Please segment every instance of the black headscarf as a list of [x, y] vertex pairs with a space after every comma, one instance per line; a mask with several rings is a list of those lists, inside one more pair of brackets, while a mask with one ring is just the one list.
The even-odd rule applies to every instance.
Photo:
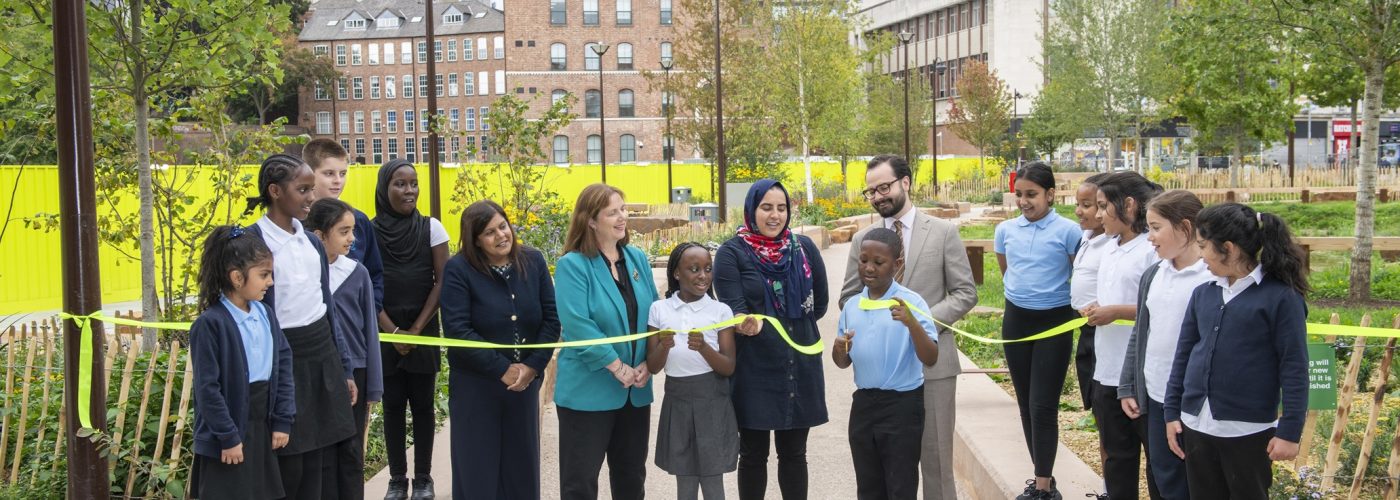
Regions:
[[405, 215], [397, 213], [390, 203], [388, 191], [394, 173], [401, 168], [413, 168], [413, 163], [403, 159], [394, 159], [383, 165], [379, 171], [375, 194], [376, 215], [373, 222], [380, 247], [395, 263], [411, 262], [420, 257], [421, 253], [431, 250], [426, 244], [430, 225], [428, 218], [420, 214], [416, 208], [409, 214]]

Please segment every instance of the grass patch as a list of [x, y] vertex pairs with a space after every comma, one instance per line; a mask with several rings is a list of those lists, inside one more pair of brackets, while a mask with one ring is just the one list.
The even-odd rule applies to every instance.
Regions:
[[[1355, 202], [1338, 202], [1312, 203], [1305, 204], [1301, 203], [1272, 202], [1251, 204], [1252, 208], [1274, 214], [1285, 220], [1293, 233], [1297, 236], [1353, 236], [1355, 223]], [[1400, 203], [1376, 204], [1375, 236], [1400, 236]]]

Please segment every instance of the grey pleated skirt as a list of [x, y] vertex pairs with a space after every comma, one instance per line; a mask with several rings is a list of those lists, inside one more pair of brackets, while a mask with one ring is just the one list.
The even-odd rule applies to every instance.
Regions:
[[659, 420], [655, 464], [663, 470], [673, 475], [707, 476], [731, 472], [736, 469], [739, 445], [738, 426], [731, 399], [729, 379], [711, 372], [698, 375], [682, 377], [666, 377], [664, 389], [665, 393]]

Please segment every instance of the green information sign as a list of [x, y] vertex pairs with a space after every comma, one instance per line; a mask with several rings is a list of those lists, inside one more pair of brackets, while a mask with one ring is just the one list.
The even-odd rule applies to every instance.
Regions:
[[1337, 406], [1337, 382], [1335, 364], [1335, 353], [1331, 344], [1313, 343], [1308, 345], [1308, 379], [1309, 383], [1308, 406], [1309, 410], [1335, 410]]

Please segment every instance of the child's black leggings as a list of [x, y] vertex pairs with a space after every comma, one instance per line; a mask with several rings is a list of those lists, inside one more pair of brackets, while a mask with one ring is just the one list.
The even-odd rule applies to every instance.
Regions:
[[[1034, 465], [1034, 474], [1038, 477], [1051, 477], [1058, 445], [1058, 413], [1060, 396], [1067, 374], [1073, 347], [1073, 336], [1067, 333], [1045, 339], [1028, 342], [1016, 342], [1004, 344], [1005, 357], [1015, 391], [1025, 439]], [[1076, 318], [1078, 314], [1068, 305], [1045, 310], [1026, 309], [1007, 301], [1003, 321], [1003, 339], [1024, 338], [1054, 327]]]

